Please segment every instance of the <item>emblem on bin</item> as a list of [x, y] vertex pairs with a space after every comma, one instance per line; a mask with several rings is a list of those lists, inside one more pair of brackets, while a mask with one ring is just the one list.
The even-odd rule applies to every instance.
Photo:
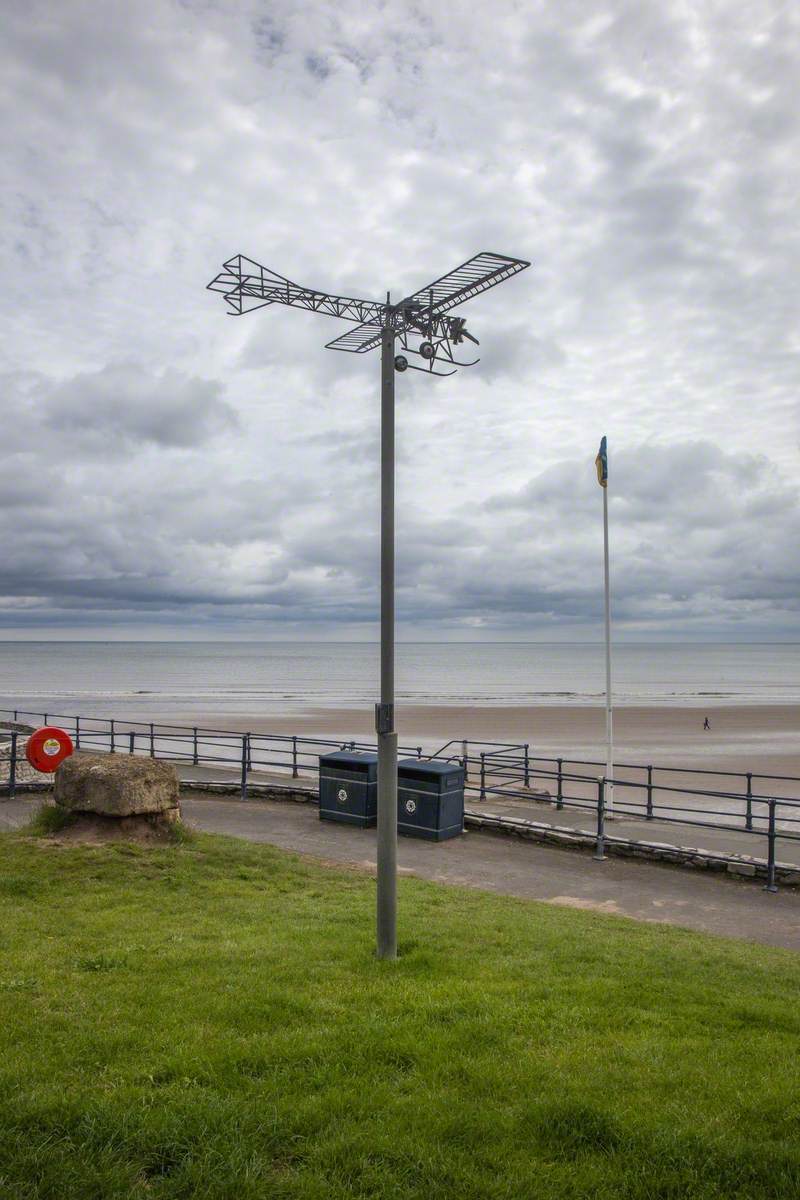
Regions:
[[337, 798], [339, 803], [343, 804], [347, 801], [348, 797], [347, 791], [343, 788], [340, 788], [337, 794]]
[[413, 799], [409, 799], [405, 804], [405, 808], [407, 813], [412, 814], [416, 811], [416, 803]]

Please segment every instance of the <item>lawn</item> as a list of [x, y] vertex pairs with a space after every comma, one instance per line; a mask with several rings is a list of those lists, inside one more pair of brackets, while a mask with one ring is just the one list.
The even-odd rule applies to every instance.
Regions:
[[0, 837], [0, 1197], [19, 1198], [222, 1198], [452, 1197], [458, 1200], [768, 1198], [800, 1196], [800, 958], [787, 952], [404, 878], [400, 882], [401, 960], [379, 964], [372, 954], [374, 880], [357, 872], [330, 869], [266, 847], [206, 835], [172, 848], [71, 846], [11, 834]]

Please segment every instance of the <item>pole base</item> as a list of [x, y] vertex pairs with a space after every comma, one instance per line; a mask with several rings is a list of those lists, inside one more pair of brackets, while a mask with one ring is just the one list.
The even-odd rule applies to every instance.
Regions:
[[377, 839], [377, 898], [376, 921], [376, 951], [378, 959], [391, 960], [397, 959], [397, 903], [396, 894], [397, 872], [397, 734], [393, 731], [378, 734]]

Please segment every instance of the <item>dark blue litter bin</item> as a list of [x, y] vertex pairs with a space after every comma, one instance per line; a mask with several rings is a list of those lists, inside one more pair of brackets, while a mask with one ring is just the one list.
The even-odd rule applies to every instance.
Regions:
[[464, 772], [462, 767], [449, 763], [406, 758], [398, 763], [398, 832], [405, 835], [439, 841], [458, 836], [463, 832], [464, 816]]
[[343, 750], [320, 756], [319, 762], [319, 781], [320, 819], [340, 822], [363, 827], [375, 826], [377, 818], [377, 754], [373, 752], [363, 752]]

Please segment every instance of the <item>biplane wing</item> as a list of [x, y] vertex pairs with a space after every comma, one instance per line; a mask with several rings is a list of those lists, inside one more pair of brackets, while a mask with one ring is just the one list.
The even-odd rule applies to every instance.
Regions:
[[374, 321], [370, 321], [351, 328], [332, 341], [326, 344], [326, 348], [354, 353], [364, 353], [380, 345], [382, 334], [382, 325]]
[[457, 268], [416, 292], [401, 302], [400, 308], [420, 309], [436, 315], [442, 314], [530, 266], [529, 262], [490, 252], [481, 252]]

